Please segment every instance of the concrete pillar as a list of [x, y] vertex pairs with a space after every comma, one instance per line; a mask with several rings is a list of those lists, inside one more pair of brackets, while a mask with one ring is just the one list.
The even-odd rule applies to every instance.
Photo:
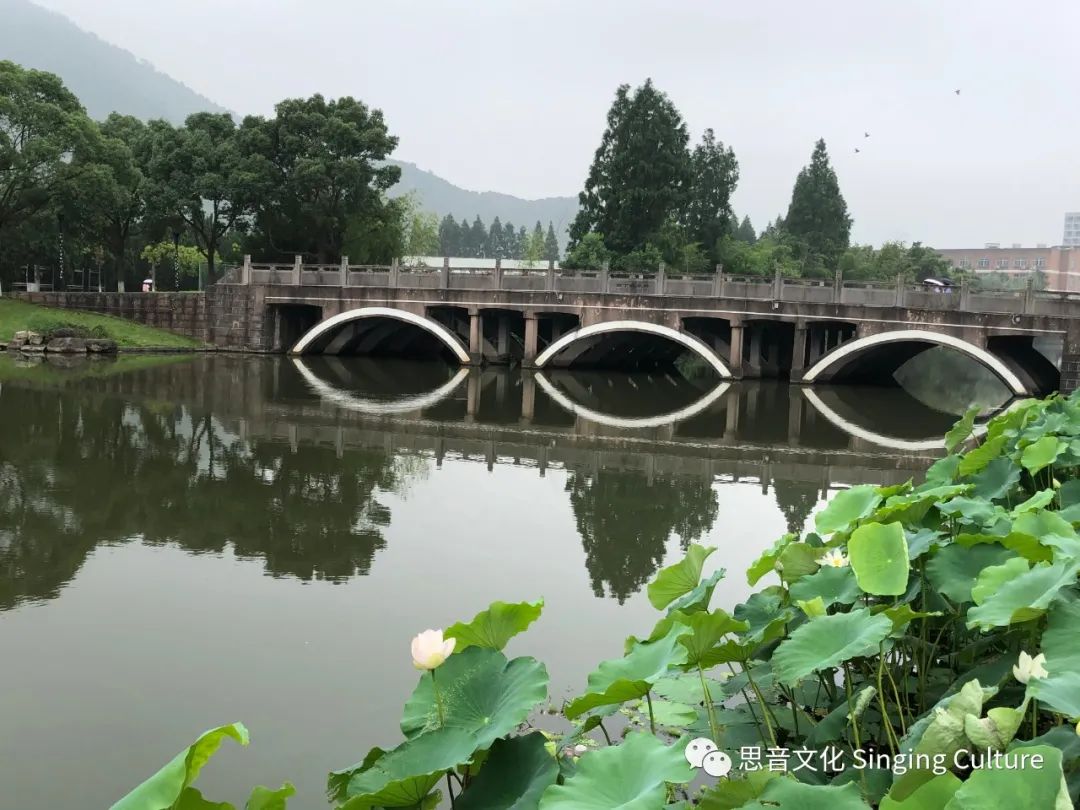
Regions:
[[780, 270], [778, 267], [775, 271], [773, 283], [773, 299], [779, 301], [783, 299], [783, 278]]
[[482, 354], [482, 315], [478, 309], [470, 309], [469, 314], [470, 321], [469, 328], [469, 353], [474, 356], [474, 360], [479, 358]]
[[801, 435], [801, 428], [804, 398], [800, 389], [789, 387], [788, 390], [789, 401], [788, 416], [788, 445], [799, 446]]
[[659, 265], [655, 281], [655, 293], [658, 295], [664, 295], [666, 291], [666, 267], [663, 261]]
[[[250, 285], [252, 282], [252, 276], [251, 257], [249, 254], [245, 254], [243, 258], [243, 264], [241, 272], [241, 284], [246, 285]], [[118, 291], [123, 292], [123, 280], [121, 279], [118, 283]]]
[[838, 269], [834, 272], [833, 285], [833, 303], [841, 303], [842, 299], [842, 292], [843, 286], [842, 271]]
[[736, 439], [739, 423], [739, 414], [741, 403], [741, 397], [737, 391], [734, 394], [727, 397], [727, 410], [724, 434], [724, 438], [732, 440]]
[[450, 269], [449, 257], [444, 257], [443, 265], [440, 271], [440, 289], [449, 289]]
[[904, 304], [904, 277], [902, 273], [896, 273], [896, 305], [901, 308]]
[[292, 284], [295, 286], [300, 286], [302, 282], [302, 255], [295, 255], [292, 276]]
[[441, 469], [444, 457], [445, 457], [445, 441], [444, 437], [440, 436], [435, 439], [435, 454], [436, 468]]
[[742, 367], [744, 327], [742, 321], [737, 319], [731, 319], [731, 336], [728, 368], [735, 377], [741, 377]]
[[546, 444], [540, 446], [537, 458], [540, 476], [542, 478], [546, 476], [546, 471], [548, 464], [548, 448]]
[[538, 354], [538, 321], [535, 313], [525, 313], [525, 331], [523, 364], [526, 366], [532, 366]]
[[545, 282], [545, 289], [548, 291], [555, 291], [555, 275], [554, 260], [549, 260], [548, 265]]
[[807, 328], [805, 322], [798, 321], [796, 324], [794, 332], [792, 352], [791, 371], [792, 380], [796, 380], [796, 375], [801, 373], [806, 367], [807, 341]]
[[530, 424], [534, 418], [535, 414], [536, 384], [534, 376], [530, 373], [525, 372], [522, 377], [522, 391], [521, 422], [524, 424]]
[[477, 370], [472, 370], [469, 374], [467, 381], [466, 421], [472, 421], [478, 413], [480, 399], [481, 381], [481, 373]]
[[399, 285], [400, 260], [395, 257], [392, 261], [388, 276], [388, 287], [395, 288]]
[[1029, 276], [1026, 281], [1023, 303], [1023, 314], [1032, 314], [1034, 311], [1034, 302], [1035, 298], [1034, 293], [1034, 278]]
[[340, 263], [340, 286], [344, 287], [348, 287], [348, 257], [342, 255]]
[[506, 358], [509, 354], [509, 316], [503, 314], [499, 314], [497, 322], [497, 343], [496, 350], [499, 358]]
[[501, 262], [501, 258], [496, 258], [495, 262], [495, 266], [493, 274], [493, 288], [498, 290], [502, 288], [502, 284], [503, 272]]
[[970, 308], [970, 296], [971, 288], [966, 278], [961, 278], [960, 295], [960, 300], [959, 307], [961, 311], [968, 311]]
[[606, 260], [602, 266], [599, 274], [600, 284], [600, 292], [605, 294], [609, 292], [609, 285], [610, 263]]
[[723, 265], [719, 263], [716, 266], [713, 284], [713, 293], [715, 297], [723, 297], [725, 290], [725, 281], [723, 269]]

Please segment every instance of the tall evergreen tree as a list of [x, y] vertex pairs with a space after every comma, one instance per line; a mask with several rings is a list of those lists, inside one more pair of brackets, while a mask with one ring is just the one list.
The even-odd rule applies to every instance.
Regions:
[[503, 227], [497, 215], [492, 222], [488, 232], [485, 249], [485, 255], [489, 258], [505, 258], [507, 255], [507, 248], [504, 237], [503, 231]]
[[543, 259], [549, 261], [558, 261], [560, 257], [559, 244], [552, 224], [550, 220], [545, 238]]
[[505, 258], [516, 258], [516, 229], [512, 222], [507, 222], [503, 227], [503, 239], [506, 249]]
[[748, 244], [754, 244], [757, 239], [756, 232], [750, 220], [749, 216], [744, 216], [736, 231], [735, 235], [737, 239]]
[[715, 260], [719, 239], [730, 234], [733, 215], [730, 200], [739, 176], [738, 163], [732, 150], [716, 140], [712, 129], [706, 129], [701, 143], [694, 147], [691, 157], [691, 167], [692, 177], [686, 215], [686, 223], [689, 239], [700, 244], [707, 254]]
[[452, 215], [448, 214], [441, 221], [439, 227], [439, 247], [441, 256], [460, 256], [462, 251], [461, 238], [461, 232], [457, 222]]
[[528, 244], [528, 233], [526, 228], [523, 224], [518, 230], [515, 238], [513, 254], [512, 258], [517, 259], [524, 259]]
[[460, 256], [470, 258], [478, 256], [478, 248], [473, 239], [474, 235], [467, 219], [463, 218], [459, 225], [459, 236]]
[[801, 170], [796, 180], [784, 227], [789, 234], [802, 243], [808, 256], [823, 261], [827, 267], [835, 267], [843, 251], [848, 247], [852, 221], [840, 190], [836, 174], [829, 162], [825, 143], [822, 138], [815, 145], [810, 164]]
[[620, 86], [607, 117], [607, 126], [579, 198], [580, 210], [570, 229], [571, 247], [591, 233], [602, 233], [607, 248], [620, 253], [628, 253], [641, 248], [653, 239], [670, 220], [682, 215], [691, 178], [687, 128], [680, 114], [668, 97], [648, 81], [632, 92], [628, 84]]
[[476, 258], [486, 256], [486, 252], [487, 230], [479, 216], [477, 214], [471, 226], [471, 242], [472, 250], [471, 257]]

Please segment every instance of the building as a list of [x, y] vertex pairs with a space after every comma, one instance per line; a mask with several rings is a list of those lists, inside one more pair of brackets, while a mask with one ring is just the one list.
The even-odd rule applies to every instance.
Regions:
[[1080, 246], [1080, 212], [1067, 212], [1064, 217], [1064, 228], [1062, 246], [1075, 247]]
[[[1023, 247], [1016, 243], [1009, 247], [1003, 247], [998, 243], [988, 243], [981, 249], [938, 249], [939, 253], [949, 261], [955, 269], [982, 274], [987, 273], [1002, 273], [1010, 275], [1026, 275], [1037, 271], [1045, 274], [1047, 291], [1080, 291], [1080, 234], [1075, 246], [1049, 246]], [[1080, 213], [1077, 220], [1080, 225]]]

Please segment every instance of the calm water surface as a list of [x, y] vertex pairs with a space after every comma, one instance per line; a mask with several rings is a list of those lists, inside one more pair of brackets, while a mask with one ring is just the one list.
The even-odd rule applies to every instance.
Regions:
[[798, 530], [829, 493], [852, 484], [900, 482], [917, 475], [941, 452], [939, 438], [955, 418], [897, 389], [802, 389], [774, 383], [724, 385], [665, 376], [461, 371], [440, 366], [357, 359], [139, 358], [72, 368], [24, 367], [0, 356], [0, 807], [105, 809], [208, 727], [242, 719], [253, 733], [249, 749], [226, 746], [198, 783], [208, 797], [242, 804], [250, 786], [295, 781], [298, 808], [324, 808], [325, 772], [357, 762], [373, 744], [396, 745], [400, 708], [415, 684], [408, 643], [417, 631], [469, 618], [493, 600], [546, 599], [545, 615], [509, 649], [547, 662], [555, 702], [580, 689], [595, 662], [621, 653], [624, 636], [649, 630], [655, 619], [643, 586], [691, 540], [720, 547], [709, 562], [729, 569], [714, 603], [729, 606], [749, 593], [742, 572], [765, 545], [787, 530]]

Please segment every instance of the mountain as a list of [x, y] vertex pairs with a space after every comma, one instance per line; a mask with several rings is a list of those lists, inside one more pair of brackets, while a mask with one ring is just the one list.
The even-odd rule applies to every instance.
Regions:
[[546, 228], [549, 221], [553, 223], [561, 243], [565, 243], [566, 232], [578, 209], [577, 197], [553, 197], [531, 200], [491, 191], [480, 192], [465, 190], [409, 162], [392, 161], [402, 169], [401, 181], [390, 190], [393, 196], [415, 192], [425, 210], [435, 212], [441, 217], [448, 213], [460, 221], [463, 217], [471, 222], [477, 214], [488, 225], [496, 215], [504, 222], [511, 222], [518, 226], [524, 225], [531, 230], [537, 220]]
[[62, 15], [33, 4], [27, 0], [0, 0], [0, 58], [59, 75], [71, 91], [77, 95], [92, 117], [99, 120], [115, 110], [144, 119], [163, 118], [178, 123], [195, 111], [222, 112], [226, 110], [125, 50], [110, 44], [79, 27]]
[[[101, 121], [113, 110], [147, 120], [159, 117], [180, 124], [189, 114], [199, 111], [224, 112], [228, 111], [155, 68], [150, 63], [82, 29], [62, 15], [24, 0], [0, 0], [0, 60], [9, 60], [27, 67], [56, 73], [80, 99], [91, 117]], [[538, 219], [545, 229], [551, 221], [562, 244], [566, 242], [566, 231], [578, 208], [576, 197], [559, 197], [529, 200], [491, 191], [479, 192], [463, 189], [409, 162], [393, 161], [402, 168], [401, 180], [390, 192], [392, 196], [415, 193], [422, 208], [441, 217], [448, 213], [471, 221], [478, 215], [487, 225], [494, 217], [531, 229]]]

